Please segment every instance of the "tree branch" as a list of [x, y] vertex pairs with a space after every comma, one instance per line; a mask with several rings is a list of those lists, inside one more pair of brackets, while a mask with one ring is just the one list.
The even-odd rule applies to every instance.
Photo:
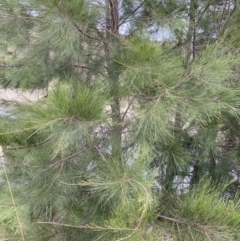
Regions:
[[92, 148], [87, 148], [82, 150], [81, 150], [74, 153], [68, 156], [63, 158], [48, 166], [44, 169], [41, 171], [40, 172], [40, 173], [45, 171], [53, 167], [53, 166], [61, 164], [70, 159], [74, 157], [79, 155], [79, 154], [84, 152]]
[[122, 117], [122, 121], [124, 121], [125, 117], [126, 117], [127, 113], [131, 106], [135, 98], [134, 96], [130, 102], [129, 102], [128, 106], [125, 111]]
[[91, 36], [84, 32], [76, 23], [72, 22], [73, 24], [80, 33], [84, 36], [90, 39], [92, 39], [96, 41], [102, 42], [104, 42], [99, 39]]
[[78, 68], [86, 69], [91, 70], [92, 70], [92, 69], [86, 66], [74, 64], [73, 67]]
[[215, 236], [219, 236], [219, 233], [218, 232], [211, 229], [209, 229], [209, 227], [205, 225], [202, 225], [198, 223], [192, 222], [191, 223], [183, 220], [169, 217], [161, 215], [158, 215], [158, 220], [161, 221], [163, 219], [179, 224], [183, 224], [188, 226], [189, 227], [193, 226], [194, 228], [194, 226], [198, 228], [206, 233], [208, 232], [209, 233]]
[[126, 17], [119, 23], [118, 27], [119, 27], [127, 21], [130, 16], [131, 18], [132, 14], [133, 14], [144, 4], [145, 0], [143, 0], [141, 4], [137, 7]]

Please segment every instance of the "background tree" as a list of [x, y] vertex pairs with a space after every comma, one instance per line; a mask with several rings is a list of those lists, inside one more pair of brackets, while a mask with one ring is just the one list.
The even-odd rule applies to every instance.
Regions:
[[[6, 171], [1, 184], [2, 192], [8, 194], [9, 179], [21, 221], [18, 225], [14, 210], [7, 196], [1, 199], [6, 213], [1, 212], [0, 221], [5, 238], [28, 240], [155, 240], [231, 240], [240, 238], [238, 229], [240, 217], [238, 194], [239, 132], [238, 35], [236, 25], [239, 15], [237, 2], [192, 1], [188, 2], [147, 0], [143, 1], [114, 0], [98, 1], [77, 0], [61, 1], [37, 1], [0, 0], [2, 22], [0, 23], [2, 58], [0, 65], [1, 82], [3, 86], [27, 89], [47, 89], [48, 95], [37, 102], [15, 103], [12, 116], [1, 117], [0, 128], [1, 132], [0, 139], [4, 147]], [[168, 39], [161, 37], [161, 31], [168, 34]]]

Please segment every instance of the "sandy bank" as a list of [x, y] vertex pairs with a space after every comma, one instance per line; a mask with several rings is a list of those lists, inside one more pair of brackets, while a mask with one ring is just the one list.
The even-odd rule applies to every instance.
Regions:
[[45, 92], [42, 90], [36, 90], [29, 92], [31, 91], [24, 91], [17, 89], [0, 89], [0, 100], [10, 101], [15, 102], [35, 101], [39, 100], [40, 99], [44, 96], [45, 96]]

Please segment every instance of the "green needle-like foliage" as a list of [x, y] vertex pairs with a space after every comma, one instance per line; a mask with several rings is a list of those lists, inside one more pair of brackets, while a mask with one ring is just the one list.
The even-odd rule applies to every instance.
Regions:
[[233, 1], [211, 2], [193, 0], [186, 2], [149, 0], [119, 1], [57, 0], [41, 1], [0, 0], [0, 83], [3, 88], [23, 89], [28, 92], [37, 90], [44, 94], [36, 101], [2, 100], [0, 123], [0, 143], [4, 154], [0, 150], [0, 239], [31, 241], [107, 241], [167, 241], [240, 240], [239, 188], [240, 184], [239, 147], [240, 96], [239, 73], [239, 35], [238, 30], [239, 10], [238, 3]]

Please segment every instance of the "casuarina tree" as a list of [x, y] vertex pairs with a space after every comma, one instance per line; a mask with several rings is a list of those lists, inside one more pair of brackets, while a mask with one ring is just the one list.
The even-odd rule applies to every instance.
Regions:
[[239, 182], [239, 103], [239, 36], [237, 26], [240, 12], [237, 1], [168, 1], [148, 0], [143, 1], [115, 0], [96, 1], [80, 0], [30, 0], [0, 0], [0, 49], [0, 81], [3, 88], [17, 88], [29, 91], [38, 90], [44, 95], [39, 101], [28, 101], [11, 103], [3, 102], [3, 106], [11, 107], [11, 115], [1, 116], [0, 129], [0, 143], [3, 148], [0, 208], [0, 239], [50, 241], [127, 240], [131, 241], [182, 240], [236, 240], [240, 239]]

